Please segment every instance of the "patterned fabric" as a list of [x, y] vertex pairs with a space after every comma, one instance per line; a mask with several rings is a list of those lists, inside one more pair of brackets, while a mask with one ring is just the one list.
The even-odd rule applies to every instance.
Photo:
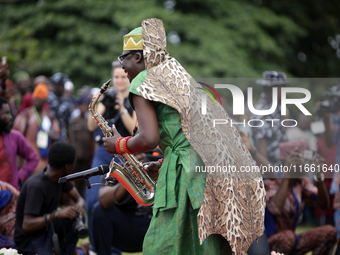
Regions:
[[302, 179], [297, 179], [294, 185], [290, 185], [290, 191], [288, 194], [285, 202], [283, 211], [279, 211], [273, 202], [272, 199], [279, 189], [281, 181], [280, 179], [272, 180], [267, 180], [265, 184], [267, 204], [265, 225], [271, 250], [274, 250], [286, 254], [292, 254], [293, 251], [298, 252], [295, 254], [304, 254], [313, 249], [314, 254], [331, 254], [334, 245], [336, 241], [337, 230], [332, 226], [324, 226], [310, 230], [298, 235], [295, 234], [296, 225], [306, 203], [312, 204], [314, 206], [318, 206], [317, 201], [317, 187], [313, 185], [307, 177]]
[[123, 50], [143, 50], [142, 32], [142, 28], [140, 27], [138, 27], [126, 35], [124, 37], [124, 41]]
[[[188, 141], [182, 131], [180, 116], [178, 112], [173, 108], [161, 103], [153, 102], [156, 112], [158, 122], [160, 137], [160, 142], [159, 146], [164, 154], [164, 160], [162, 166], [159, 171], [159, 175], [155, 195], [155, 202], [153, 206], [153, 217], [151, 221], [149, 229], [144, 239], [143, 252], [147, 254], [221, 254], [224, 245], [227, 250], [228, 244], [224, 239], [218, 236], [210, 236], [201, 247], [199, 244], [197, 221], [197, 214], [203, 200], [203, 194], [205, 186], [205, 178], [191, 178], [190, 165], [204, 165], [200, 157], [191, 147]], [[147, 74], [147, 69], [138, 75], [132, 82], [130, 86], [130, 93], [138, 95], [137, 89], [143, 82]]]
[[51, 115], [52, 118], [56, 117], [59, 123], [61, 131], [60, 138], [61, 142], [67, 140], [68, 136], [67, 132], [68, 130], [68, 126], [74, 106], [74, 103], [73, 103], [71, 98], [63, 97], [58, 97], [52, 92], [50, 92], [47, 100], [49, 104]]
[[[305, 204], [308, 203], [318, 208], [317, 197], [318, 191], [316, 186], [314, 186], [310, 180], [306, 177], [302, 179], [296, 179], [296, 182], [294, 186], [290, 186], [290, 191], [287, 196], [284, 207], [283, 212], [279, 211], [272, 200], [272, 199], [276, 194], [280, 186], [281, 179], [270, 180], [266, 180], [265, 184], [266, 192], [267, 208], [266, 217], [267, 219], [267, 214], [271, 214], [275, 217], [275, 221], [276, 233], [285, 230], [291, 230], [295, 231], [296, 225], [299, 218], [303, 210]], [[266, 230], [269, 238], [273, 233], [268, 233], [269, 225], [268, 227], [266, 223]]]
[[[143, 35], [143, 52], [147, 75], [142, 85], [137, 88], [138, 93], [146, 99], [168, 105], [176, 110], [180, 115], [182, 130], [186, 138], [192, 147], [198, 154], [206, 166], [234, 166], [238, 170], [243, 166], [253, 166], [252, 158], [244, 145], [236, 128], [227, 126], [212, 128], [211, 119], [230, 119], [221, 105], [215, 105], [212, 99], [208, 97], [207, 107], [212, 110], [206, 115], [200, 114], [203, 91], [195, 88], [200, 87], [177, 61], [169, 56], [166, 50], [166, 36], [162, 21], [157, 19], [151, 19], [142, 21]], [[242, 173], [238, 172], [232, 173], [208, 174], [204, 194], [204, 198], [197, 217], [200, 245], [210, 234], [220, 234], [228, 240], [234, 254], [245, 254], [251, 243], [263, 233], [264, 208], [265, 204], [265, 191], [261, 175], [257, 173]], [[190, 201], [192, 200], [189, 194]]]
[[[265, 139], [267, 142], [267, 153], [269, 162], [274, 165], [280, 165], [281, 163], [279, 159], [279, 143], [288, 141], [286, 134], [286, 128], [282, 126], [280, 121], [264, 121], [267, 119], [276, 119], [281, 120], [281, 107], [278, 103], [276, 110], [272, 114], [268, 115], [252, 115], [250, 119], [259, 119], [263, 120], [264, 126], [260, 126], [262, 124], [262, 123], [254, 121], [253, 125], [258, 127], [253, 127], [253, 137], [255, 141], [259, 139]], [[272, 99], [262, 92], [261, 97], [258, 103], [254, 107], [255, 109], [260, 110], [267, 110], [271, 108], [272, 104]], [[289, 116], [288, 108], [287, 113]]]
[[[11, 185], [5, 182], [0, 181], [0, 199], [1, 203], [0, 208], [0, 247], [13, 247], [15, 246], [13, 238], [14, 236], [16, 213], [17, 200], [19, 195], [19, 191], [18, 191]], [[4, 200], [7, 202], [3, 204]]]

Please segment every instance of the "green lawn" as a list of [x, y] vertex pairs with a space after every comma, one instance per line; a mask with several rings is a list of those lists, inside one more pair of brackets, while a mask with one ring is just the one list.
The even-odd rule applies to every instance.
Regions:
[[[296, 230], [297, 235], [298, 234], [304, 232], [313, 228], [313, 226], [298, 226]], [[122, 255], [143, 255], [143, 253], [142, 252], [132, 253], [123, 252]], [[86, 241], [89, 242], [89, 239], [87, 238], [85, 239], [79, 239], [78, 244], [79, 246], [82, 242]], [[312, 255], [312, 252], [310, 252], [305, 255]], [[333, 253], [333, 255], [335, 254], [336, 246], [335, 247]]]

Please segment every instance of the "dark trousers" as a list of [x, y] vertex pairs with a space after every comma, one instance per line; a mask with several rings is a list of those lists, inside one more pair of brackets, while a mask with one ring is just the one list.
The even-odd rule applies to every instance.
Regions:
[[112, 246], [124, 252], [138, 252], [142, 251], [143, 241], [151, 220], [151, 214], [146, 214], [139, 216], [129, 213], [125, 213], [115, 206], [105, 209], [98, 203], [94, 206], [93, 215], [93, 222], [92, 226], [94, 241], [97, 253], [101, 255], [110, 255]]
[[[56, 220], [54, 223], [54, 228], [56, 233], [58, 234], [60, 250], [61, 250], [61, 255], [74, 255], [75, 250], [78, 239], [77, 234], [73, 231], [72, 226], [72, 221], [64, 219], [65, 220]], [[43, 255], [54, 255], [53, 241], [52, 240], [53, 231], [50, 225], [49, 229], [39, 236], [32, 240], [23, 248], [18, 250], [19, 254], [28, 255], [37, 255], [35, 254]]]
[[263, 235], [259, 237], [258, 242], [257, 244], [256, 241], [253, 242], [247, 251], [248, 255], [270, 255], [270, 248], [266, 233], [263, 234]]

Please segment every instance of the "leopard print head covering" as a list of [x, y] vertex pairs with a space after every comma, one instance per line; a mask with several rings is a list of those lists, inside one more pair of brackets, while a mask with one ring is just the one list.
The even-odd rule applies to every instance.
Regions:
[[196, 87], [201, 87], [186, 71], [177, 60], [169, 56], [166, 50], [166, 35], [162, 21], [158, 19], [149, 19], [142, 22], [143, 52], [146, 67], [148, 71], [147, 76], [142, 85], [137, 90], [142, 97], [149, 100], [163, 103], [177, 110], [181, 117], [182, 130], [192, 147], [200, 156], [206, 166], [234, 166], [237, 172], [207, 173], [203, 202], [199, 211], [198, 218], [199, 239], [201, 244], [211, 234], [220, 234], [228, 240], [234, 254], [245, 254], [252, 242], [263, 234], [265, 201], [265, 192], [262, 178], [260, 173], [240, 173], [241, 166], [255, 167], [253, 161], [236, 128], [228, 125], [218, 125], [213, 128], [212, 119], [220, 119], [231, 120], [221, 105], [216, 106], [211, 98], [207, 96], [207, 114], [203, 115], [201, 111], [202, 95], [203, 91]]

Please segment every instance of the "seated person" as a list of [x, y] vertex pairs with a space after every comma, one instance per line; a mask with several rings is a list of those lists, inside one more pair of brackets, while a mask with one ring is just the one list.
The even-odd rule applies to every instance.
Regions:
[[145, 207], [138, 204], [122, 185], [119, 183], [112, 187], [107, 186], [99, 189], [99, 202], [94, 206], [93, 213], [93, 219], [92, 226], [94, 239], [94, 243], [96, 248], [97, 254], [104, 255], [111, 255], [111, 247], [114, 247], [124, 252], [138, 252], [142, 251], [142, 246], [145, 234], [147, 232], [152, 215], [152, 211], [151, 207]]
[[[53, 244], [52, 237], [55, 238], [54, 232], [58, 233], [61, 254], [74, 254], [78, 238], [77, 234], [72, 227], [74, 220], [85, 212], [85, 201], [80, 196], [72, 183], [58, 184], [59, 178], [70, 174], [74, 168], [76, 151], [72, 144], [63, 142], [57, 142], [52, 145], [48, 153], [48, 166], [42, 171], [31, 177], [24, 185], [19, 196], [16, 214], [15, 234], [14, 239], [19, 252], [26, 255], [37, 254], [42, 254], [46, 255], [53, 254], [52, 245], [56, 251], [57, 245]], [[57, 210], [62, 199], [67, 202], [66, 206], [61, 210]]]
[[17, 200], [19, 195], [19, 191], [9, 184], [10, 183], [0, 181], [0, 248], [5, 247], [15, 247], [14, 238], [14, 228], [15, 224]]
[[[314, 178], [315, 186], [307, 177], [299, 176], [298, 170], [297, 172], [285, 177], [292, 177], [265, 181], [266, 195], [267, 204], [265, 216], [265, 230], [267, 235], [271, 250], [286, 254], [305, 254], [311, 250], [316, 255], [332, 254], [333, 248], [336, 241], [337, 232], [333, 226], [329, 225], [318, 227], [300, 234], [295, 233], [296, 227], [300, 216], [303, 210], [305, 203], [310, 203], [326, 211], [329, 206], [329, 196], [323, 181], [324, 179], [323, 174], [316, 171]], [[304, 161], [299, 150], [294, 150], [287, 159], [286, 165], [296, 166], [296, 169], [300, 169], [300, 165], [304, 166]], [[313, 164], [317, 166], [323, 164], [323, 159], [318, 154]]]

